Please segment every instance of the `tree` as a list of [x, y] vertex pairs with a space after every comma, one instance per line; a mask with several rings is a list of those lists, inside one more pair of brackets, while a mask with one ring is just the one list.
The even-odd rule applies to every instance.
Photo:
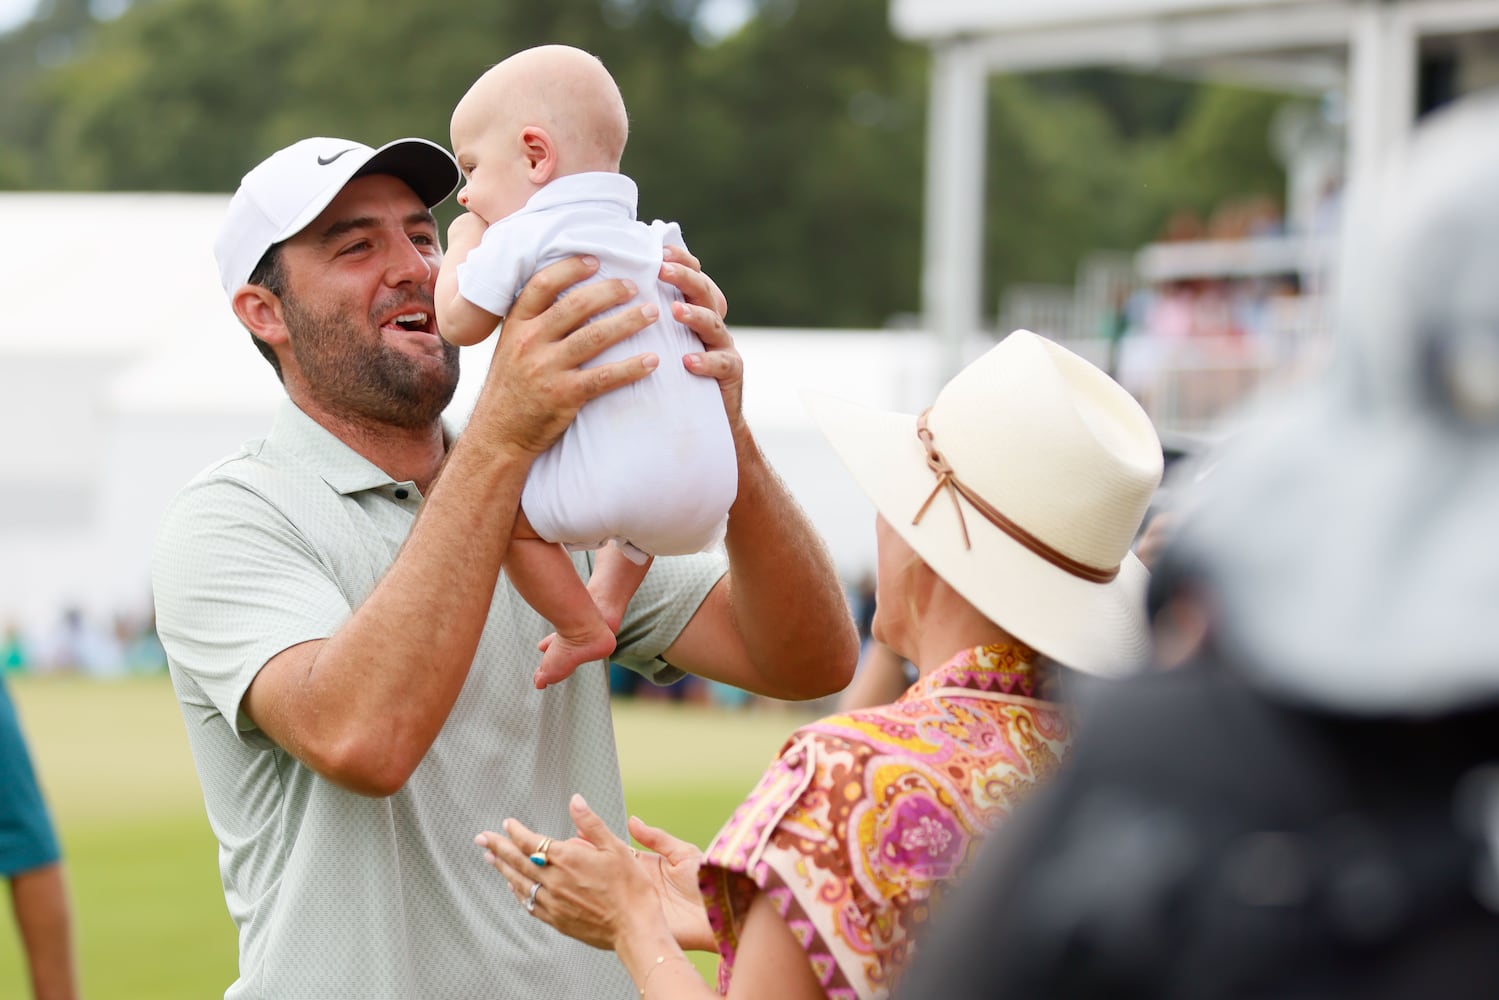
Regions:
[[1193, 102], [1179, 129], [1153, 147], [1142, 150], [1141, 175], [1158, 189], [1158, 225], [1172, 209], [1192, 210], [1207, 218], [1228, 199], [1259, 195], [1282, 199], [1285, 191], [1284, 171], [1276, 159], [1270, 143], [1271, 123], [1278, 109], [1290, 99], [1283, 95], [1216, 85], [1199, 87]]
[[918, 283], [925, 76], [925, 51], [892, 38], [882, 5], [863, 0], [768, 4], [742, 32], [712, 49], [698, 51], [691, 76], [697, 85], [684, 95], [673, 139], [696, 178], [678, 177], [676, 169], [642, 178], [642, 209], [666, 206], [682, 221], [689, 244], [707, 260], [728, 294], [735, 322], [774, 325], [879, 326], [890, 314], [916, 308]]
[[0, 182], [0, 188], [25, 188], [37, 183], [47, 184], [50, 179], [40, 170], [36, 150], [46, 132], [46, 118], [36, 96], [36, 83], [47, 70], [64, 62], [85, 47], [95, 25], [87, 0], [54, 0], [38, 9], [33, 18], [0, 37], [0, 92], [8, 96], [0, 106]]
[[[543, 42], [568, 42], [599, 54], [621, 85], [633, 126], [623, 166], [640, 184], [642, 217], [674, 218], [729, 297], [736, 325], [877, 326], [918, 308], [928, 61], [926, 49], [893, 38], [880, 0], [754, 0], [756, 15], [740, 33], [713, 46], [692, 33], [699, 0], [550, 0], [546, 3], [413, 4], [379, 0], [138, 0], [114, 22], [95, 23], [86, 0], [56, 0], [47, 19], [0, 41], [0, 70], [20, 98], [0, 113], [0, 186], [116, 190], [229, 191], [248, 167], [276, 148], [307, 135], [334, 134], [377, 144], [399, 135], [420, 135], [446, 145], [451, 108], [477, 75], [511, 51]], [[986, 303], [1014, 281], [1070, 282], [1080, 258], [1096, 248], [1132, 249], [1152, 237], [1174, 207], [1207, 211], [1229, 195], [1281, 189], [1266, 137], [1273, 96], [1096, 71], [1028, 78], [998, 77], [991, 82], [985, 240]], [[71, 55], [54, 66], [20, 58], [46, 37]], [[451, 201], [438, 212], [444, 223], [458, 208]]]

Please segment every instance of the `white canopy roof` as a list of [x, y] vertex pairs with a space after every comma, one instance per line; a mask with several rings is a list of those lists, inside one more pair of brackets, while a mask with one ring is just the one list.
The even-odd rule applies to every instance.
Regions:
[[6, 323], [0, 326], [0, 354], [114, 354], [136, 357], [183, 334], [207, 337], [243, 335], [220, 289], [212, 258], [212, 242], [228, 201], [228, 195], [129, 193], [0, 193], [0, 212], [8, 238], [0, 244], [6, 287], [11, 292]]
[[[218, 283], [210, 247], [227, 203], [227, 195], [0, 193], [0, 213], [13, 237], [3, 245], [12, 321], [0, 329], [0, 421], [13, 430], [0, 449], [12, 489], [0, 497], [0, 544], [12, 571], [0, 579], [0, 616], [43, 627], [68, 603], [97, 614], [149, 606], [149, 551], [157, 520], [170, 498], [197, 470], [265, 431], [284, 392], [234, 316]], [[744, 407], [761, 445], [826, 538], [840, 569], [851, 579], [873, 565], [872, 509], [810, 422], [799, 393], [809, 387], [880, 407], [917, 412], [928, 402], [935, 361], [925, 334], [882, 331], [761, 330], [733, 328], [746, 368]], [[463, 352], [463, 376], [449, 415], [461, 423], [477, 395], [494, 346], [492, 339]]]
[[945, 348], [941, 371], [948, 375], [962, 364], [960, 344], [980, 327], [986, 83], [988, 75], [1098, 65], [1223, 77], [1289, 90], [1336, 87], [1347, 93], [1348, 178], [1356, 185], [1404, 144], [1416, 113], [1418, 50], [1421, 38], [1499, 28], [1499, 0], [1046, 0], [890, 0], [890, 22], [898, 35], [930, 45], [933, 54], [923, 261], [923, 322]]
[[891, 0], [891, 21], [896, 33], [909, 39], [932, 40], [947, 37], [984, 34], [1066, 24], [1141, 18], [1170, 13], [1210, 11], [1220, 9], [1315, 4], [1322, 0], [1050, 0], [1046, 3], [1021, 2], [998, 0]]

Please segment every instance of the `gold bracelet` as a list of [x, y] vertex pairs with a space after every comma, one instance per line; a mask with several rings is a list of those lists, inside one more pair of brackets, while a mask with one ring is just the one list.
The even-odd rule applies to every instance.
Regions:
[[640, 998], [644, 998], [647, 990], [649, 980], [652, 974], [669, 958], [679, 958], [687, 962], [686, 956], [676, 955], [659, 955], [655, 960], [642, 979], [642, 984], [639, 989]]

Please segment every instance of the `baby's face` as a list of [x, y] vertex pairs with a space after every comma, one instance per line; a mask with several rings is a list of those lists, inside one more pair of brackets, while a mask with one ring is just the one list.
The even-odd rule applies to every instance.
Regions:
[[452, 119], [451, 132], [454, 154], [464, 175], [464, 184], [458, 195], [458, 202], [490, 224], [520, 209], [534, 191], [526, 176], [527, 162], [519, 140], [478, 108], [465, 103], [459, 105]]

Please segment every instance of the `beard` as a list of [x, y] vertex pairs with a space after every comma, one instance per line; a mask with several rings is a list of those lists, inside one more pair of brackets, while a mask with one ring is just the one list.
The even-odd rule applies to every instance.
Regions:
[[[408, 429], [427, 427], [437, 421], [455, 393], [459, 372], [459, 348], [444, 341], [440, 359], [416, 359], [384, 345], [374, 317], [389, 311], [389, 306], [376, 306], [362, 325], [335, 307], [322, 310], [308, 307], [292, 296], [282, 296], [284, 319], [290, 333], [292, 351], [310, 390], [326, 408], [346, 418], [364, 422], [372, 421]], [[418, 307], [431, 314], [435, 307], [429, 299]]]

